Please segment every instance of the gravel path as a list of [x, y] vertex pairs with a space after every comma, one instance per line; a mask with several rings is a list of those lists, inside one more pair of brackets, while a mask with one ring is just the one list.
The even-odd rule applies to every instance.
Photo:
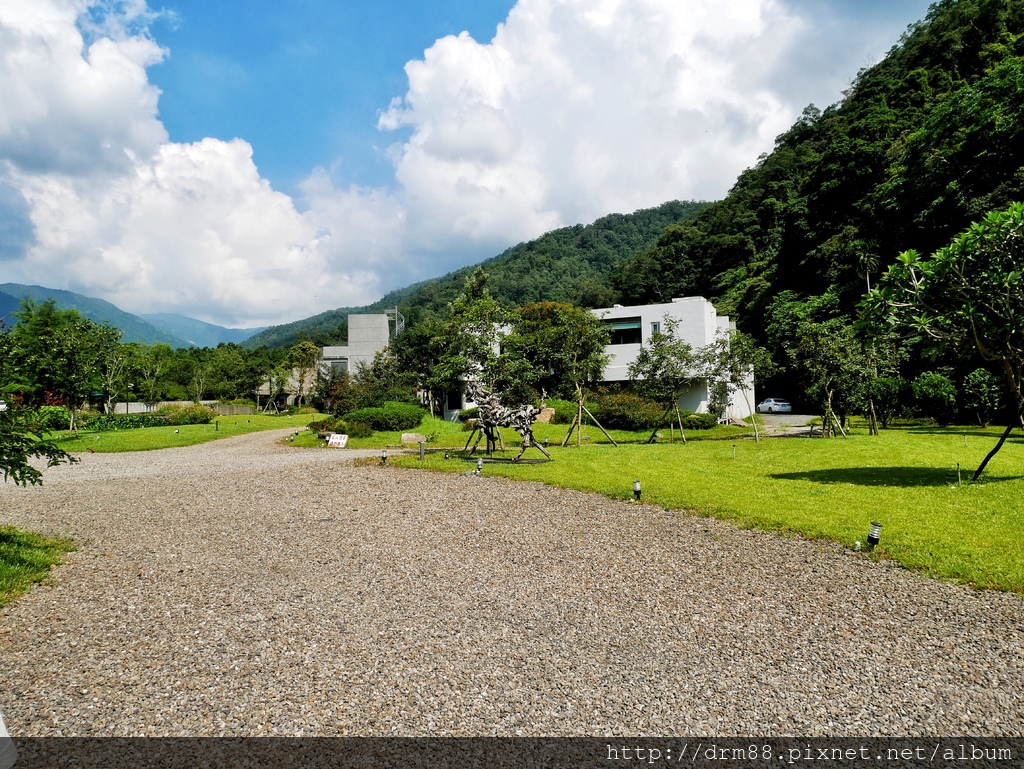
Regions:
[[0, 710], [14, 736], [134, 735], [903, 735], [926, 734], [1021, 735], [1024, 718], [1023, 597], [971, 591], [847, 554], [839, 546], [735, 529], [725, 523], [538, 485], [350, 464], [354, 451], [300, 450], [276, 444], [279, 432], [226, 439], [192, 448], [119, 455], [86, 455], [80, 465], [49, 470], [43, 488], [0, 487], [2, 519], [26, 528], [75, 536], [81, 544], [51, 580], [0, 612]]

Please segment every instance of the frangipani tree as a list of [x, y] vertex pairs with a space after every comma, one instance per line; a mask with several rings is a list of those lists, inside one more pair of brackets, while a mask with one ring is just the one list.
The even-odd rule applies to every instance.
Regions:
[[923, 340], [934, 357], [947, 351], [964, 356], [972, 349], [1002, 370], [1007, 394], [1013, 405], [1013, 415], [1003, 435], [975, 472], [975, 481], [1016, 425], [1024, 426], [1024, 203], [1014, 203], [1004, 210], [991, 212], [955, 238], [950, 245], [926, 257], [913, 250], [900, 254], [876, 288], [870, 291], [862, 304], [865, 323], [877, 331], [898, 330]]

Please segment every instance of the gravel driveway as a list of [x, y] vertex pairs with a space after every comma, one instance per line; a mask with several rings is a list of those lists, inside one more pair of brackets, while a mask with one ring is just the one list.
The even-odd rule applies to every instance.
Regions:
[[0, 612], [0, 707], [11, 733], [19, 737], [58, 735], [787, 735], [1020, 735], [1024, 721], [1023, 597], [983, 592], [933, 581], [847, 553], [835, 545], [739, 530], [721, 522], [539, 485], [350, 464], [354, 452], [296, 449], [276, 444], [279, 432], [237, 437], [190, 448], [121, 455], [86, 455], [80, 465], [49, 470], [43, 488], [0, 487], [2, 519], [26, 528], [76, 536], [80, 546], [45, 584]]

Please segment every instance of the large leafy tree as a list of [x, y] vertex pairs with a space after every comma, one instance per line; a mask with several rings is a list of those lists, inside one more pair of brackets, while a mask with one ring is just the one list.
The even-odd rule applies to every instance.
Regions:
[[77, 460], [55, 444], [38, 428], [32, 422], [26, 413], [19, 409], [10, 408], [0, 412], [0, 468], [5, 482], [9, 480], [21, 486], [42, 484], [42, 472], [31, 463], [31, 459], [43, 459], [48, 468], [63, 462], [71, 463]]
[[92, 391], [102, 388], [102, 370], [107, 360], [117, 348], [121, 332], [108, 324], [96, 324], [73, 309], [59, 309], [53, 299], [38, 303], [26, 298], [16, 314], [19, 321], [9, 333], [11, 362], [8, 369], [10, 379], [4, 388], [19, 392], [27, 405], [40, 405], [47, 402], [57, 402], [67, 407], [71, 414], [71, 428], [76, 430], [75, 413]]
[[487, 288], [487, 276], [480, 267], [466, 279], [462, 291], [451, 304], [446, 318], [435, 327], [436, 335], [433, 339], [438, 358], [432, 370], [428, 385], [449, 392], [459, 387], [461, 382], [471, 379], [480, 379], [491, 388], [494, 363], [498, 357], [500, 328], [505, 319], [504, 312]]
[[976, 480], [1016, 425], [1024, 426], [1024, 203], [1014, 203], [1005, 209], [991, 212], [929, 257], [912, 250], [903, 252], [862, 304], [866, 322], [877, 330], [895, 329], [919, 338], [934, 356], [950, 352], [965, 357], [975, 352], [1001, 370], [1007, 397], [1013, 405], [1013, 416], [999, 442], [981, 464], [974, 475]]

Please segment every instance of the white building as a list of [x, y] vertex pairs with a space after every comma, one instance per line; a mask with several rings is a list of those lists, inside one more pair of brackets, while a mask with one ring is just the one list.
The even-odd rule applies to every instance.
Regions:
[[324, 365], [343, 373], [354, 374], [361, 363], [369, 366], [377, 353], [385, 349], [390, 342], [390, 316], [386, 314], [349, 314], [348, 319], [348, 344], [343, 346], [330, 346], [322, 348], [322, 361]]
[[[629, 381], [628, 366], [635, 361], [641, 348], [655, 332], [665, 330], [665, 318], [672, 318], [678, 321], [676, 332], [678, 337], [689, 344], [695, 350], [715, 341], [716, 334], [736, 328], [727, 316], [719, 316], [712, 304], [702, 297], [674, 298], [670, 303], [635, 306], [620, 306], [591, 310], [611, 328], [611, 342], [605, 351], [612, 357], [604, 371], [605, 382]], [[707, 412], [709, 396], [707, 381], [697, 380], [680, 398], [678, 407], [694, 412]], [[734, 393], [726, 413], [727, 417], [746, 418], [755, 402], [753, 375], [751, 371], [744, 391]]]

